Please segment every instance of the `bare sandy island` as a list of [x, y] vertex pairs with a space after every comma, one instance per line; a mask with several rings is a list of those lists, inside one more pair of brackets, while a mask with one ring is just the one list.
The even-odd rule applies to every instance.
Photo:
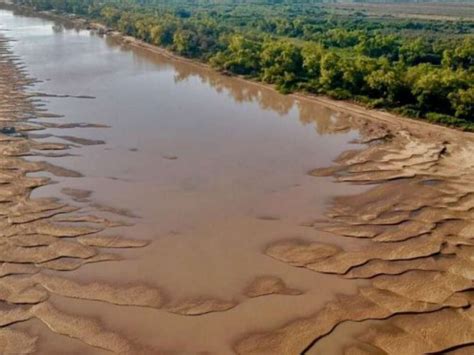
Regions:
[[[340, 343], [338, 329], [358, 321], [362, 330], [343, 345], [345, 354], [412, 354], [446, 352], [464, 354], [473, 353], [474, 323], [472, 281], [474, 274], [474, 140], [471, 134], [397, 118], [391, 115], [364, 110], [348, 104], [338, 103], [338, 108], [347, 113], [330, 127], [334, 132], [357, 127], [363, 148], [344, 152], [331, 166], [308, 172], [316, 178], [330, 176], [340, 183], [368, 185], [364, 193], [336, 198], [326, 212], [326, 219], [304, 223], [304, 227], [330, 234], [325, 243], [290, 239], [272, 242], [260, 253], [290, 268], [303, 268], [315, 273], [331, 274], [335, 277], [363, 281], [356, 294], [336, 296], [317, 312], [265, 331], [242, 334], [232, 343], [232, 349], [239, 354], [276, 354], [319, 353], [318, 346], [327, 338]], [[32, 320], [47, 327], [47, 331], [80, 341], [82, 353], [94, 353], [95, 349], [127, 354], [181, 353], [181, 349], [152, 348], [92, 317], [58, 306], [50, 300], [55, 296], [144, 309], [158, 309], [190, 319], [220, 312], [239, 312], [242, 298], [227, 299], [207, 296], [175, 299], [158, 286], [141, 282], [121, 284], [98, 281], [79, 282], [68, 277], [68, 271], [76, 270], [89, 263], [120, 262], [122, 257], [115, 249], [147, 248], [148, 241], [113, 237], [105, 232], [122, 222], [85, 213], [54, 198], [30, 199], [31, 190], [50, 183], [48, 178], [34, 176], [30, 173], [45, 171], [55, 176], [80, 176], [80, 173], [40, 161], [26, 161], [24, 157], [64, 153], [69, 145], [35, 141], [27, 133], [45, 128], [39, 124], [28, 123], [29, 118], [50, 116], [26, 89], [34, 82], [22, 70], [20, 61], [9, 49], [7, 37], [0, 37], [0, 292], [0, 353], [5, 354], [37, 353], [42, 339], [18, 325]], [[305, 292], [272, 275], [259, 275], [240, 292], [250, 303], [277, 295], [300, 297]], [[90, 191], [69, 189], [63, 192], [75, 200], [82, 201], [89, 199]], [[364, 247], [345, 249], [341, 240], [364, 239]]]

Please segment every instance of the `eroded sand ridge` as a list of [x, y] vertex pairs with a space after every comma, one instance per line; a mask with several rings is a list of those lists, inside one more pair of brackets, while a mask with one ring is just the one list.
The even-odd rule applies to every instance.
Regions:
[[331, 244], [331, 239], [325, 244], [284, 241], [267, 247], [266, 254], [292, 266], [303, 267], [317, 272], [335, 274], [350, 278], [370, 279], [371, 286], [360, 288], [356, 296], [340, 296], [314, 315], [290, 323], [271, 332], [250, 335], [240, 340], [234, 348], [238, 353], [271, 354], [279, 353], [292, 354], [308, 351], [339, 324], [346, 321], [386, 320], [379, 325], [373, 326], [353, 343], [346, 346], [345, 354], [413, 354], [441, 352], [453, 349], [453, 353], [470, 353], [474, 336], [474, 323], [472, 281], [474, 274], [474, 168], [472, 135], [436, 127], [428, 127], [407, 121], [379, 123], [353, 118], [351, 123], [360, 128], [364, 149], [345, 152], [336, 161], [333, 167], [314, 170], [311, 174], [317, 176], [334, 176], [338, 182], [374, 185], [366, 193], [336, 198], [327, 212], [327, 220], [312, 223], [307, 226], [329, 232], [336, 238], [364, 238], [370, 243], [359, 250], [346, 251]]

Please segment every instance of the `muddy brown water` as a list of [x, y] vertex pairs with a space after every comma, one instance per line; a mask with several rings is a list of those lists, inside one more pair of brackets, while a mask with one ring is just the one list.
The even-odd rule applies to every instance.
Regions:
[[[327, 166], [343, 151], [355, 148], [350, 142], [357, 138], [357, 132], [340, 125], [344, 115], [311, 102], [278, 94], [268, 89], [217, 74], [207, 69], [122, 44], [118, 39], [66, 28], [49, 20], [19, 15], [0, 9], [0, 28], [12, 40], [11, 49], [24, 63], [29, 74], [40, 80], [31, 90], [51, 95], [41, 98], [49, 112], [64, 116], [40, 119], [55, 126], [63, 124], [65, 128], [48, 128], [30, 135], [36, 140], [71, 144], [70, 156], [52, 158], [38, 157], [30, 160], [43, 160], [82, 173], [82, 177], [52, 177], [55, 183], [35, 190], [32, 197], [56, 197], [81, 208], [81, 214], [95, 213], [130, 225], [107, 229], [106, 234], [149, 240], [150, 244], [143, 248], [121, 250], [122, 261], [85, 265], [77, 270], [59, 273], [75, 280], [117, 283], [143, 282], [159, 287], [170, 301], [204, 296], [235, 301], [238, 305], [230, 310], [197, 316], [183, 316], [156, 309], [120, 306], [99, 302], [52, 296], [51, 301], [61, 310], [100, 319], [106, 327], [152, 349], [194, 353], [198, 352], [231, 353], [233, 342], [246, 333], [270, 329], [315, 312], [338, 293], [353, 293], [361, 283], [286, 265], [263, 254], [263, 250], [273, 242], [296, 238], [305, 240], [331, 242], [331, 236], [303, 225], [323, 217], [326, 206], [334, 196], [362, 192], [365, 188], [332, 182], [332, 178], [314, 178], [306, 173], [312, 169]], [[56, 334], [35, 319], [14, 326], [40, 336], [38, 347], [39, 353], [103, 353], [74, 339]], [[263, 275], [279, 276], [289, 287], [302, 291], [302, 295], [269, 295], [256, 298], [245, 298], [243, 291], [253, 279]], [[334, 353], [339, 351], [336, 340], [322, 345]], [[345, 250], [363, 242], [343, 240]], [[72, 123], [81, 123], [83, 127], [66, 126]]]

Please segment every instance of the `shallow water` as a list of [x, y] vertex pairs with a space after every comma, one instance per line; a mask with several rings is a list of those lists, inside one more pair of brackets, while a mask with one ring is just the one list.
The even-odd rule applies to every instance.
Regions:
[[[219, 353], [231, 352], [232, 343], [247, 332], [269, 329], [317, 311], [336, 294], [353, 292], [359, 283], [288, 266], [262, 254], [265, 247], [272, 242], [295, 238], [332, 243], [331, 236], [301, 225], [321, 217], [332, 196], [361, 192], [362, 188], [334, 183], [328, 178], [314, 178], [306, 173], [312, 169], [329, 165], [342, 151], [355, 148], [349, 142], [357, 138], [357, 132], [341, 128], [342, 115], [309, 101], [281, 95], [262, 87], [217, 74], [207, 69], [122, 44], [116, 39], [67, 28], [48, 20], [18, 15], [0, 9], [0, 29], [13, 39], [12, 50], [23, 60], [29, 74], [41, 81], [32, 90], [50, 94], [94, 97], [90, 98], [43, 97], [48, 111], [65, 116], [40, 120], [53, 123], [86, 123], [108, 127], [70, 128], [50, 128], [30, 135], [35, 139], [71, 143], [70, 156], [54, 158], [28, 158], [42, 160], [82, 173], [83, 177], [52, 177], [56, 183], [33, 191], [33, 197], [55, 196], [83, 208], [82, 213], [93, 212], [133, 224], [128, 227], [110, 228], [106, 234], [151, 240], [146, 248], [122, 251], [123, 261], [87, 265], [64, 275], [82, 280], [101, 280], [118, 283], [145, 282], [160, 287], [170, 299], [208, 296], [237, 301], [240, 305], [228, 311], [193, 317], [177, 315], [154, 309], [115, 306], [92, 301], [82, 301], [54, 296], [52, 301], [58, 308], [79, 314], [100, 318], [105, 325], [150, 348], [189, 352], [208, 351]], [[273, 295], [250, 299], [241, 293], [256, 276], [274, 275], [283, 279], [288, 286], [303, 291], [301, 296]], [[51, 334], [45, 326], [29, 321], [16, 326], [43, 335], [40, 349], [43, 353], [96, 351], [76, 341]], [[90, 198], [76, 199], [61, 192], [65, 187], [92, 191]], [[358, 241], [344, 241], [346, 250]]]

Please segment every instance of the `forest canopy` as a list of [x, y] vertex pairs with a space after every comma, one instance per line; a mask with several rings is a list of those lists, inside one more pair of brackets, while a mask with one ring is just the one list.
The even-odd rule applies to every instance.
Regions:
[[326, 95], [338, 99], [350, 99], [372, 107], [384, 108], [409, 116], [474, 130], [474, 20], [434, 20], [371, 15], [363, 11], [342, 12], [321, 4], [319, 0], [302, 0], [296, 1], [274, 0], [247, 1], [227, 0], [218, 1], [202, 0], [17, 0], [16, 3], [33, 7], [37, 10], [76, 14], [103, 23], [109, 27], [152, 44], [166, 48], [180, 55], [208, 63], [217, 69], [230, 74], [241, 75], [275, 85], [282, 92], [300, 91]]

